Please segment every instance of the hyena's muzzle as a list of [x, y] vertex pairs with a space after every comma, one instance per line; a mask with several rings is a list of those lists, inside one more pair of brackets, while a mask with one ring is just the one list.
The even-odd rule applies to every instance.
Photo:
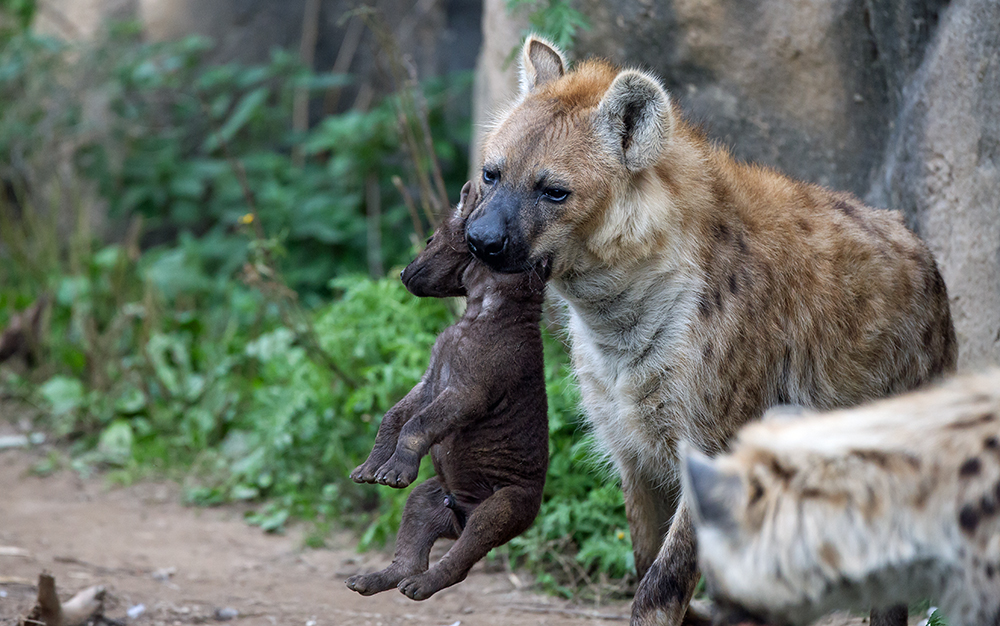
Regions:
[[565, 213], [565, 201], [570, 194], [562, 185], [545, 184], [545, 180], [531, 184], [514, 182], [515, 174], [512, 170], [506, 180], [501, 180], [499, 170], [492, 171], [484, 167], [480, 205], [470, 215], [466, 224], [466, 236], [470, 250], [493, 270], [504, 273], [517, 273], [550, 264], [552, 252], [543, 242], [558, 239], [559, 224]]
[[531, 266], [531, 245], [526, 227], [526, 209], [530, 209], [532, 202], [528, 194], [501, 183], [490, 186], [485, 185], [483, 198], [481, 203], [468, 219], [466, 226], [466, 234], [469, 250], [495, 271], [513, 273], [524, 271]]

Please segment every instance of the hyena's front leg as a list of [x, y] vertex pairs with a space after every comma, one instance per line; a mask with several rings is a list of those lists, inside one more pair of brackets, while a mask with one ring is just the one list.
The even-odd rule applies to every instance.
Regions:
[[427, 385], [421, 380], [408, 394], [385, 413], [378, 430], [372, 451], [364, 463], [351, 472], [350, 478], [357, 483], [375, 483], [375, 473], [391, 456], [395, 450], [399, 434], [405, 423], [427, 403], [425, 396]]
[[685, 614], [699, 578], [697, 559], [697, 543], [691, 518], [686, 504], [680, 503], [669, 531], [655, 560], [641, 580], [633, 601], [631, 621], [631, 626], [659, 626], [700, 625], [709, 623], [698, 616]]
[[908, 622], [908, 609], [906, 605], [899, 605], [886, 609], [872, 609], [870, 615], [869, 626], [906, 626]]
[[633, 461], [619, 459], [617, 465], [621, 477], [625, 505], [633, 549], [637, 574], [642, 579], [658, 554], [678, 503], [680, 488], [679, 484], [659, 485], [643, 475]]
[[437, 477], [433, 477], [414, 488], [406, 502], [399, 530], [392, 564], [380, 572], [353, 576], [345, 582], [349, 588], [363, 595], [370, 595], [396, 587], [402, 580], [428, 570], [430, 549], [438, 538], [456, 539], [460, 532], [454, 512], [447, 506], [445, 490]]

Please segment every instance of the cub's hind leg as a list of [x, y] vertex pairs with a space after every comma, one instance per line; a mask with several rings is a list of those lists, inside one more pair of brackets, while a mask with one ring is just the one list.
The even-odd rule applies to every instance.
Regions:
[[383, 570], [375, 573], [353, 576], [346, 581], [347, 586], [358, 593], [367, 596], [396, 587], [403, 579], [427, 570], [430, 551], [435, 541], [442, 537], [452, 539], [457, 538], [460, 531], [454, 512], [445, 505], [446, 493], [438, 478], [432, 477], [414, 488], [407, 500], [398, 533], [393, 563]]
[[474, 509], [457, 541], [435, 565], [425, 572], [411, 576], [399, 584], [400, 591], [414, 600], [424, 600], [440, 590], [464, 580], [472, 566], [484, 557], [490, 550], [511, 540], [529, 527], [537, 514], [541, 499], [541, 487], [536, 489], [519, 486], [506, 486], [496, 491]]

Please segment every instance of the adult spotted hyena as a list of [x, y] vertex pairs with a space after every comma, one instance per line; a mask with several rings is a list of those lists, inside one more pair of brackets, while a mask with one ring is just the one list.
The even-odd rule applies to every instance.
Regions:
[[951, 626], [983, 626], [1000, 624], [1000, 368], [989, 372], [952, 380], [948, 384], [855, 408], [805, 416], [794, 420], [767, 419], [741, 430], [730, 453], [712, 461], [692, 451], [683, 464], [685, 489], [698, 532], [700, 560], [711, 590], [724, 604], [735, 603], [733, 614], [742, 623], [749, 613], [762, 616], [769, 623], [805, 625], [834, 609], [885, 606], [930, 598], [940, 605]]
[[551, 284], [568, 306], [573, 363], [589, 421], [621, 476], [640, 584], [633, 607], [633, 624], [680, 624], [699, 575], [689, 511], [679, 501], [677, 445], [684, 439], [711, 455], [722, 450], [738, 427], [778, 402], [825, 408], [849, 405], [915, 387], [955, 367], [956, 343], [944, 284], [927, 247], [905, 228], [897, 213], [869, 209], [852, 196], [793, 181], [769, 169], [740, 163], [685, 122], [656, 78], [636, 70], [622, 70], [602, 61], [585, 61], [570, 72], [559, 50], [538, 38], [529, 38], [522, 49], [521, 96], [484, 137], [481, 203], [466, 222], [471, 251], [498, 271], [520, 272], [546, 257], [552, 266]]

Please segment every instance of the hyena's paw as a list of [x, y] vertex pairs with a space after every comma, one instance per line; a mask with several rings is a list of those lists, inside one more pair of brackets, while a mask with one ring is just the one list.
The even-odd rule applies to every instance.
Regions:
[[349, 588], [364, 596], [368, 596], [396, 587], [405, 576], [401, 573], [394, 572], [391, 567], [373, 574], [357, 575], [353, 576], [347, 579], [346, 584]]
[[415, 480], [418, 474], [420, 457], [412, 453], [401, 453], [398, 449], [375, 473], [375, 481], [380, 484], [397, 488], [402, 488], [407, 486]]

